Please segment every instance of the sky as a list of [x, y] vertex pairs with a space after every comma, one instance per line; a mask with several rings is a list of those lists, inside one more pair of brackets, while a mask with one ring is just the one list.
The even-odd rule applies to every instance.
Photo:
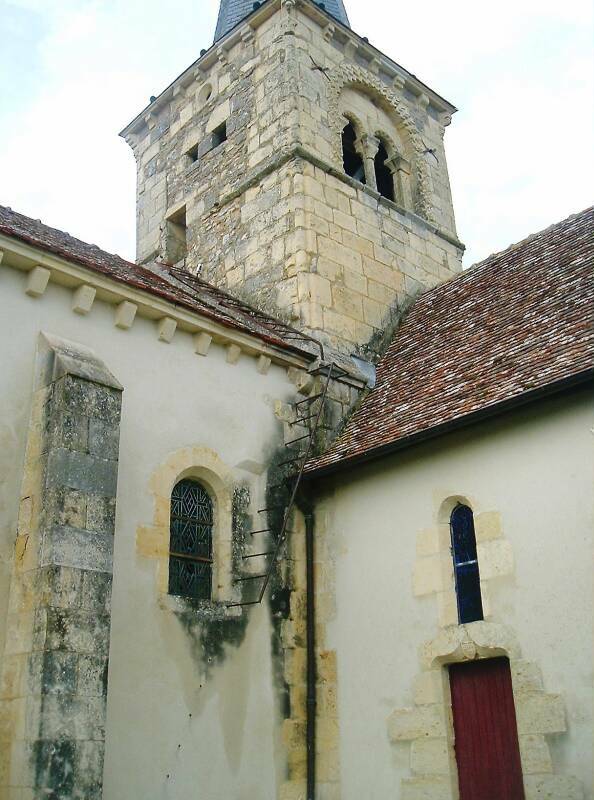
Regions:
[[[466, 245], [465, 267], [591, 204], [594, 181], [594, 37], [593, 6], [590, 0], [503, 0], [477, 4], [476, 0], [397, 2], [391, 0], [345, 0], [353, 29], [460, 109], [446, 133], [446, 148], [459, 236]], [[135, 162], [131, 151], [117, 133], [212, 42], [219, 0], [0, 0], [0, 203], [132, 260], [135, 256]]]

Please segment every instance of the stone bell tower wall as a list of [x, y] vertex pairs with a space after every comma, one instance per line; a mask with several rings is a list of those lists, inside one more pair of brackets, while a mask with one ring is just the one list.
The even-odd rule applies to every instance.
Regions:
[[[184, 262], [187, 269], [273, 313], [280, 314], [346, 352], [366, 344], [383, 329], [395, 304], [401, 305], [421, 291], [450, 277], [460, 269], [463, 247], [457, 240], [442, 136], [455, 108], [307, 0], [296, 5], [267, 4], [201, 58], [124, 131], [138, 161], [138, 261]], [[340, 133], [349, 120], [357, 131], [357, 146], [365, 166], [366, 185], [344, 173]], [[385, 146], [394, 183], [394, 202], [376, 192], [373, 163], [380, 142]]]

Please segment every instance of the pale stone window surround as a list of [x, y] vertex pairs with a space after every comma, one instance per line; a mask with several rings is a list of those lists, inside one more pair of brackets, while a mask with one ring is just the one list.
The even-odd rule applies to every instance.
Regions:
[[507, 657], [510, 662], [526, 800], [583, 800], [583, 792], [579, 781], [571, 776], [555, 774], [546, 736], [566, 732], [567, 726], [562, 696], [544, 692], [540, 670], [536, 664], [522, 660], [520, 647], [512, 630], [506, 626], [483, 621], [443, 629], [435, 639], [424, 644], [420, 652], [421, 670], [414, 682], [414, 707], [395, 710], [388, 719], [389, 738], [396, 743], [410, 743], [410, 767], [413, 775], [402, 780], [401, 800], [458, 800], [459, 796], [453, 736], [451, 701], [447, 665], [481, 658]]
[[212, 603], [224, 604], [233, 598], [232, 567], [232, 514], [233, 480], [231, 470], [214, 451], [206, 447], [194, 446], [179, 450], [171, 454], [152, 476], [149, 485], [154, 504], [154, 513], [152, 525], [138, 527], [136, 537], [136, 547], [139, 555], [154, 559], [157, 563], [156, 577], [158, 593], [162, 596], [168, 596], [171, 493], [175, 485], [183, 479], [193, 479], [201, 483], [212, 497], [214, 514], [213, 537]]
[[357, 135], [354, 147], [363, 160], [365, 172], [365, 185], [377, 192], [377, 186], [375, 166], [375, 157], [382, 141], [389, 157], [384, 164], [392, 172], [394, 183], [394, 202], [406, 209], [412, 210], [414, 206], [413, 199], [410, 162], [402, 155], [392, 137], [383, 129], [375, 131], [373, 135], [366, 132], [364, 124], [360, 118], [350, 110], [342, 114], [343, 125], [341, 132], [350, 123], [353, 127]]
[[397, 122], [398, 128], [402, 133], [411, 152], [413, 167], [411, 171], [411, 180], [414, 185], [414, 209], [419, 216], [431, 221], [433, 212], [432, 208], [430, 175], [428, 167], [423, 157], [424, 145], [413, 118], [394, 90], [384, 84], [378, 76], [358, 65], [344, 63], [331, 71], [328, 92], [328, 122], [333, 135], [332, 149], [335, 165], [341, 168], [341, 139], [343, 112], [340, 107], [340, 97], [344, 88], [350, 87], [361, 90], [381, 103]]
[[410, 210], [414, 208], [411, 175], [411, 168], [410, 161], [407, 160], [392, 137], [383, 128], [375, 131], [375, 136], [382, 141], [387, 151], [388, 155], [385, 165], [392, 173], [394, 181], [394, 192], [395, 202], [404, 208]]
[[[365, 181], [368, 181], [368, 167], [366, 162], [365, 147], [363, 142], [364, 126], [359, 117], [350, 111], [348, 111], [342, 116], [341, 141], [341, 151], [342, 163], [345, 155], [342, 145], [342, 135], [346, 127], [350, 124], [355, 131], [356, 137], [354, 144], [357, 153], [363, 161], [365, 173]], [[341, 167], [344, 171], [344, 162]], [[375, 184], [371, 186], [374, 188]]]
[[[458, 800], [457, 769], [453, 744], [453, 726], [447, 665], [475, 659], [505, 656], [510, 659], [526, 800], [582, 800], [583, 794], [579, 782], [571, 776], [555, 775], [546, 736], [567, 732], [562, 696], [545, 693], [538, 665], [522, 660], [520, 647], [512, 628], [491, 621], [493, 616], [488, 600], [489, 580], [514, 573], [512, 545], [504, 539], [501, 515], [495, 511], [480, 511], [480, 504], [471, 497], [453, 494], [441, 502], [436, 512], [436, 525], [417, 534], [413, 587], [414, 595], [421, 596], [434, 594], [438, 602], [440, 632], [436, 638], [422, 646], [420, 653], [421, 669], [414, 682], [415, 707], [395, 710], [388, 720], [389, 736], [395, 742], [410, 742], [410, 765], [413, 776], [402, 781], [402, 800]], [[482, 621], [459, 625], [453, 562], [451, 551], [450, 517], [454, 508], [460, 504], [473, 508], [484, 617]]]
[[416, 596], [434, 595], [437, 600], [440, 627], [459, 624], [453, 560], [451, 550], [450, 517], [453, 510], [458, 504], [466, 505], [473, 510], [478, 559], [481, 581], [481, 594], [485, 621], [493, 618], [489, 598], [489, 581], [514, 573], [514, 561], [511, 543], [504, 538], [501, 517], [497, 511], [480, 511], [480, 506], [470, 498], [460, 495], [452, 495], [442, 502], [437, 513], [437, 524], [431, 528], [419, 531], [416, 538], [416, 558], [413, 576], [413, 591]]
[[[375, 160], [381, 143], [389, 156], [384, 165], [393, 173], [393, 198], [386, 198], [405, 209], [414, 210], [413, 191], [410, 163], [402, 154], [402, 144], [397, 144], [392, 136], [382, 127], [376, 128], [371, 118], [364, 122], [354, 112], [348, 97], [341, 97], [342, 117], [346, 124], [351, 123], [357, 135], [355, 146], [356, 150], [363, 160], [365, 172], [365, 184], [374, 191], [378, 191]], [[373, 102], [373, 98], [368, 93], [360, 92], [360, 100], [369, 103], [369, 109], [372, 117], [376, 106]], [[359, 87], [349, 87], [354, 89]]]
[[187, 250], [188, 246], [187, 239], [186, 206], [184, 201], [173, 208], [168, 210], [165, 217], [165, 221], [162, 230], [162, 253], [166, 262], [170, 264], [176, 264], [184, 261], [187, 255]]
[[366, 185], [377, 192], [377, 184], [375, 170], [375, 157], [378, 151], [380, 143], [377, 138], [367, 133], [363, 133], [357, 140], [355, 144], [358, 151], [362, 155], [365, 171]]

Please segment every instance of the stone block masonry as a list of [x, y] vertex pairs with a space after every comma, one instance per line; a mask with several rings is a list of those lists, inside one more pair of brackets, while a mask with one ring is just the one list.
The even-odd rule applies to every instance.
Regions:
[[[184, 219], [184, 265], [205, 279], [273, 314], [281, 314], [331, 346], [349, 352], [379, 338], [397, 308], [405, 307], [421, 290], [434, 286], [460, 271], [463, 248], [456, 236], [443, 139], [453, 108], [435, 94], [416, 96], [415, 79], [396, 81], [387, 73], [395, 67], [387, 58], [380, 66], [353, 33], [345, 42], [309, 4], [286, 5], [274, 13], [256, 14], [246, 26], [223, 40], [215, 55], [210, 53], [177, 81], [168, 97], [159, 98], [148, 114], [134, 121], [124, 132], [138, 162], [137, 253], [140, 262], [180, 260], [180, 219]], [[345, 175], [342, 159], [341, 131], [349, 118], [356, 118], [362, 135], [384, 136], [394, 163], [407, 162], [411, 186], [394, 203], [373, 188]], [[212, 136], [224, 123], [225, 130], [213, 147]], [[436, 158], [423, 155], [426, 149], [436, 152]], [[312, 60], [326, 71], [313, 69]]]
[[36, 383], [32, 406], [11, 585], [7, 636], [0, 687], [0, 798], [74, 798], [100, 800], [102, 791], [110, 622], [110, 608], [121, 401], [121, 386], [88, 349], [42, 334], [38, 351]]

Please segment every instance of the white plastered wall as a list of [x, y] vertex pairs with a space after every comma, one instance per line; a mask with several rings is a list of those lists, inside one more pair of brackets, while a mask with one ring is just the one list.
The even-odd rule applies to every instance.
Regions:
[[[565, 800], [576, 792], [572, 776], [582, 783], [585, 798], [592, 798], [592, 552], [594, 460], [592, 448], [593, 404], [583, 391], [572, 396], [548, 401], [387, 458], [330, 481], [317, 506], [319, 530], [333, 550], [336, 564], [336, 616], [328, 627], [328, 646], [337, 649], [342, 800], [455, 796], [440, 777], [411, 782], [411, 741], [416, 733], [402, 735], [402, 708], [414, 711], [420, 676], [434, 653], [455, 647], [438, 639], [448, 632], [447, 614], [437, 592], [425, 592], [419, 581], [418, 565], [428, 531], [438, 529], [446, 498], [465, 497], [486, 522], [499, 518], [506, 557], [500, 571], [486, 580], [486, 618], [498, 635], [510, 633], [512, 661], [542, 673], [545, 694], [530, 697], [558, 712], [560, 702], [565, 704], [566, 718], [552, 727], [568, 729], [545, 737], [550, 749], [552, 777], [528, 777], [528, 796]], [[451, 568], [442, 573], [451, 580]]]
[[244, 639], [225, 644], [225, 659], [205, 665], [197, 641], [179, 621], [175, 602], [159, 593], [158, 562], [138, 553], [137, 527], [153, 523], [155, 510], [151, 481], [172, 455], [190, 448], [214, 454], [230, 486], [248, 485], [252, 498], [250, 514], [260, 507], [266, 476], [258, 473], [283, 435], [274, 414], [274, 401], [290, 399], [295, 394], [285, 369], [273, 364], [266, 375], [258, 373], [258, 358], [243, 353], [234, 364], [227, 349], [213, 343], [206, 357], [195, 354], [193, 336], [178, 330], [170, 343], [159, 341], [159, 323], [137, 316], [130, 331], [114, 327], [114, 307], [97, 300], [85, 316], [71, 312], [73, 292], [50, 282], [42, 297], [26, 296], [27, 274], [4, 267], [0, 268], [0, 362], [3, 368], [0, 383], [0, 557], [0, 654], [3, 649], [8, 583], [13, 550], [37, 338], [41, 330], [84, 344], [94, 350], [124, 386], [116, 527], [104, 800], [146, 800], [203, 796], [213, 800], [273, 800], [284, 777], [284, 761], [280, 739], [280, 719], [271, 658], [271, 628], [266, 604], [251, 611]]

